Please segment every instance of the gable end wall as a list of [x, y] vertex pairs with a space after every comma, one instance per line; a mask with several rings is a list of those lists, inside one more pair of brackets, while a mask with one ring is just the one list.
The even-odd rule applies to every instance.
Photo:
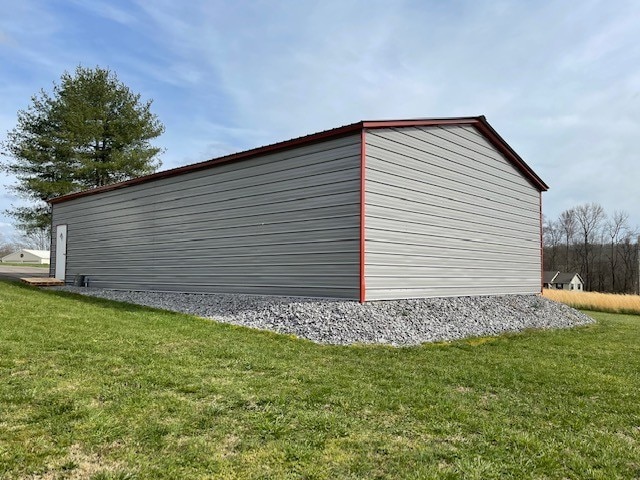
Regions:
[[447, 127], [413, 127], [367, 130], [366, 135], [365, 218], [365, 270], [366, 300], [450, 296], [539, 293], [541, 284], [540, 211], [540, 192], [472, 126], [451, 126]]

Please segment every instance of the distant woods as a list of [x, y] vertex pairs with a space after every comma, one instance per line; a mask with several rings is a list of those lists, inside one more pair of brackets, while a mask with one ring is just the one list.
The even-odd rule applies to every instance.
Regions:
[[555, 219], [545, 218], [543, 224], [544, 270], [557, 270], [565, 272], [578, 272], [585, 281], [585, 290], [620, 293], [638, 293], [638, 228], [630, 226], [628, 212], [616, 211], [609, 215], [598, 203], [586, 203], [564, 211]]

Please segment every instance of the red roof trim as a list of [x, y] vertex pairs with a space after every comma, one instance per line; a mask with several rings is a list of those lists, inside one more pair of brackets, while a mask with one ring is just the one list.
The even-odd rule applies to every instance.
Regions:
[[500, 152], [513, 162], [516, 167], [541, 191], [547, 191], [549, 187], [526, 163], [511, 147], [493, 128], [486, 120], [485, 116], [481, 116], [476, 127]]
[[331, 138], [335, 138], [362, 131], [365, 127], [369, 129], [420, 126], [464, 125], [473, 125], [502, 153], [513, 162], [516, 167], [541, 191], [546, 191], [548, 187], [487, 122], [484, 116], [475, 117], [441, 118], [427, 119], [399, 120], [363, 121], [308, 135], [201, 162], [171, 169], [140, 177], [118, 183], [66, 195], [50, 199], [48, 203], [55, 204], [64, 202], [77, 198], [92, 195], [152, 181], [210, 168], [218, 164], [241, 160], [311, 144]]
[[423, 119], [407, 120], [391, 120], [369, 121], [363, 121], [363, 128], [388, 128], [401, 127], [424, 126], [456, 125], [471, 124], [479, 123], [478, 122], [481, 117], [459, 117], [457, 118]]

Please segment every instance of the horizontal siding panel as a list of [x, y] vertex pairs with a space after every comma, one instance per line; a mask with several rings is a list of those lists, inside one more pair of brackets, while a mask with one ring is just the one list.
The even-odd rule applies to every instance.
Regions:
[[[453, 222], [466, 224], [470, 226], [483, 225], [489, 228], [532, 234], [539, 233], [539, 225], [534, 225], [530, 222], [526, 223], [509, 218], [499, 217], [495, 214], [491, 215], [491, 211], [481, 212], [477, 210], [472, 212], [464, 205], [457, 205], [453, 202], [441, 203], [434, 199], [429, 199], [425, 196], [419, 200], [413, 199], [402, 198], [398, 196], [383, 194], [379, 189], [374, 192], [369, 191], [367, 197], [367, 213], [371, 212], [373, 216], [378, 216], [382, 218], [401, 218], [416, 222], [437, 222], [446, 224], [449, 219]], [[427, 199], [430, 203], [419, 201]]]
[[[197, 206], [211, 203], [212, 196], [228, 200], [243, 198], [248, 200], [252, 197], [269, 195], [275, 198], [281, 194], [286, 195], [299, 190], [303, 190], [309, 187], [321, 187], [350, 182], [359, 177], [359, 168], [351, 168], [347, 170], [330, 171], [312, 176], [306, 176], [298, 177], [285, 175], [265, 184], [252, 182], [253, 176], [244, 180], [245, 186], [241, 188], [237, 186], [230, 187], [225, 184], [219, 187], [211, 186], [207, 189], [193, 190], [186, 188], [177, 194], [150, 197], [142, 196], [113, 205], [97, 205], [92, 208], [86, 207], [74, 212], [72, 208], [69, 213], [79, 220], [84, 216], [104, 214], [108, 213], [112, 215], [128, 214], [131, 206], [138, 206], [141, 213], [149, 212], [153, 206], [160, 206], [160, 210], [173, 208], [177, 204], [187, 204]], [[218, 177], [210, 179], [217, 185]], [[243, 196], [238, 192], [244, 192]]]
[[445, 237], [438, 237], [428, 234], [418, 234], [401, 231], [384, 230], [367, 226], [366, 229], [366, 242], [376, 241], [427, 247], [437, 247], [454, 250], [476, 251], [479, 255], [486, 252], [505, 254], [510, 253], [516, 255], [529, 256], [535, 258], [540, 255], [540, 248], [539, 244], [507, 245], [500, 244], [497, 240], [491, 243], [473, 238], [457, 238], [453, 236]]
[[[319, 144], [302, 148], [296, 153], [290, 151], [236, 162], [222, 163], [213, 168], [187, 173], [174, 177], [165, 178], [127, 188], [114, 190], [83, 198], [82, 204], [87, 208], [94, 206], [101, 207], [108, 205], [122, 206], [123, 201], [152, 198], [156, 195], [167, 196], [187, 190], [216, 187], [224, 189], [229, 181], [253, 178], [252, 184], [265, 183], [259, 180], [266, 175], [290, 175], [300, 177], [359, 166], [359, 139], [351, 136], [336, 140], [334, 145]], [[66, 207], [72, 209], [75, 202], [65, 202]]]
[[480, 142], [467, 130], [457, 132], [459, 127], [390, 128], [367, 133], [365, 192], [365, 276], [367, 300], [463, 295], [532, 294], [540, 291], [540, 216], [539, 191], [489, 143]]
[[94, 232], [85, 235], [79, 245], [83, 243], [94, 245], [106, 242], [117, 245], [128, 246], [134, 237], [137, 243], [144, 243], [151, 239], [167, 238], [171, 237], [180, 242], [186, 242], [191, 240], [224, 238], [279, 234], [286, 234], [298, 232], [306, 232], [329, 231], [334, 229], [336, 224], [353, 219], [353, 215], [342, 214], [328, 217], [296, 219], [293, 215], [286, 221], [282, 220], [262, 223], [249, 223], [244, 219], [229, 219], [206, 223], [200, 222], [194, 225], [190, 224], [156, 225], [150, 229], [116, 231], [108, 235], [101, 232]]
[[[409, 172], [416, 172], [418, 176], [424, 174], [430, 177], [443, 178], [450, 182], [459, 184], [467, 188], [472, 187], [478, 188], [480, 181], [488, 191], [519, 200], [531, 203], [537, 202], [537, 193], [527, 186], [520, 186], [509, 179], [505, 179], [477, 169], [473, 169], [471, 165], [465, 165], [453, 162], [449, 159], [427, 155], [417, 151], [410, 155], [406, 151], [401, 154], [372, 145], [367, 147], [367, 155], [369, 159], [368, 166], [373, 166], [376, 160], [383, 160], [388, 168], [399, 167]], [[469, 185], [469, 176], [473, 177], [476, 182]]]
[[398, 169], [386, 164], [380, 164], [374, 160], [367, 170], [368, 179], [372, 182], [381, 183], [385, 185], [397, 185], [408, 191], [423, 192], [442, 198], [452, 198], [459, 202], [481, 205], [498, 210], [508, 210], [527, 217], [538, 216], [539, 212], [532, 203], [503, 196], [485, 189], [478, 185], [466, 187], [432, 176], [425, 176], [425, 179], [415, 180], [416, 174]]
[[[87, 218], [109, 222], [110, 219], [119, 221], [123, 219], [136, 221], [146, 218], [161, 218], [166, 215], [172, 216], [179, 212], [183, 212], [187, 215], [204, 211], [213, 211], [246, 208], [250, 209], [257, 205], [280, 203], [283, 211], [293, 209], [297, 202], [310, 198], [348, 193], [352, 193], [352, 198], [359, 198], [357, 187], [354, 183], [354, 179], [349, 179], [345, 181], [336, 181], [304, 188], [305, 189], [293, 187], [275, 192], [264, 192], [256, 194], [252, 189], [244, 196], [237, 189], [233, 194], [212, 200], [211, 196], [200, 199], [190, 199], [186, 197], [179, 202], [163, 203], [157, 204], [151, 203], [136, 206], [132, 205], [130, 209], [124, 208], [94, 213], [85, 213]], [[78, 216], [77, 221], [74, 214], [60, 216], [62, 221], [72, 220], [80, 222], [82, 217]]]
[[236, 274], [227, 273], [223, 274], [216, 273], [205, 276], [189, 271], [175, 272], [161, 271], [155, 272], [147, 270], [142, 271], [122, 269], [121, 271], [106, 272], [102, 271], [90, 274], [97, 276], [103, 281], [116, 281], [123, 276], [134, 276], [140, 282], [149, 283], [153, 282], [168, 283], [174, 282], [188, 284], [202, 282], [203, 284], [210, 283], [224, 285], [240, 285], [244, 284], [267, 287], [271, 285], [327, 285], [348, 288], [357, 283], [358, 275], [340, 275], [329, 272], [310, 272], [305, 274], [299, 272], [274, 274], [270, 273], [257, 273], [254, 268], [252, 273], [239, 270]]
[[486, 144], [487, 148], [475, 142], [471, 142], [462, 135], [456, 134], [459, 130], [454, 128], [446, 129], [439, 127], [426, 128], [417, 126], [416, 131], [422, 131], [422, 134], [407, 132], [408, 135], [412, 135], [416, 138], [422, 138], [425, 134], [429, 136], [429, 141], [441, 145], [445, 146], [445, 148], [455, 147], [456, 151], [461, 151], [480, 162], [499, 168], [506, 172], [510, 172], [515, 177], [513, 181], [528, 181], [514, 165], [500, 152], [492, 145], [487, 142]]
[[496, 152], [495, 147], [483, 136], [475, 131], [472, 127], [471, 132], [467, 129], [461, 128], [452, 128], [449, 126], [440, 126], [438, 129], [450, 133], [454, 138], [458, 137], [466, 140], [469, 145], [473, 145], [473, 148], [478, 148], [490, 156], [495, 158]]
[[444, 128], [438, 127], [427, 130], [419, 128], [435, 137], [451, 144], [456, 145], [467, 150], [471, 154], [478, 155], [485, 157], [501, 164], [507, 169], [511, 169], [515, 174], [517, 171], [516, 167], [499, 152], [489, 142], [482, 143], [468, 139], [462, 130], [454, 128]]
[[426, 228], [432, 226], [450, 228], [455, 230], [495, 234], [495, 228], [503, 230], [503, 236], [509, 238], [530, 239], [531, 235], [539, 232], [539, 226], [509, 223], [490, 217], [480, 217], [462, 212], [454, 212], [450, 210], [439, 211], [438, 208], [423, 208], [418, 204], [410, 204], [413, 210], [409, 210], [367, 203], [367, 215], [383, 220], [401, 221], [422, 226]]
[[441, 297], [476, 296], [515, 295], [524, 295], [531, 294], [528, 287], [514, 286], [499, 284], [491, 286], [466, 286], [456, 284], [447, 286], [441, 285], [435, 287], [421, 288], [390, 288], [382, 289], [372, 288], [367, 290], [367, 301], [420, 298]]
[[416, 266], [446, 267], [457, 268], [461, 267], [468, 268], [475, 268], [498, 269], [504, 268], [515, 269], [525, 269], [538, 264], [530, 258], [523, 257], [517, 253], [497, 252], [484, 252], [480, 258], [475, 250], [464, 250], [460, 249], [454, 250], [448, 249], [444, 246], [427, 248], [421, 245], [417, 246], [402, 244], [390, 244], [382, 242], [366, 242], [368, 273], [375, 266], [409, 267]]
[[397, 276], [387, 275], [381, 276], [373, 275], [367, 278], [367, 285], [372, 289], [393, 287], [402, 288], [429, 288], [453, 286], [482, 287], [498, 287], [502, 285], [515, 286], [521, 285], [526, 286], [531, 282], [539, 282], [537, 276], [533, 276], [525, 275], [507, 277], [498, 275], [492, 277], [488, 277], [481, 275], [460, 277], [454, 276], [440, 276], [436, 275], [430, 276]]
[[92, 287], [170, 291], [231, 292], [272, 295], [292, 295], [348, 298], [357, 299], [359, 295], [359, 187], [360, 183], [359, 136], [351, 136], [252, 159], [220, 165], [209, 169], [123, 188], [54, 205], [55, 222], [69, 224], [67, 282], [79, 274], [89, 276]]
[[[106, 288], [115, 288], [111, 285], [117, 282], [116, 288], [122, 288], [122, 285], [146, 285], [150, 290], [167, 289], [174, 290], [178, 287], [203, 287], [207, 286], [224, 287], [247, 287], [267, 289], [271, 287], [279, 288], [290, 287], [306, 291], [307, 295], [315, 289], [321, 288], [326, 289], [353, 291], [354, 277], [339, 277], [319, 275], [315, 277], [303, 276], [253, 276], [249, 279], [244, 276], [197, 277], [188, 275], [178, 276], [156, 275], [144, 275], [136, 276], [135, 281], [131, 281], [134, 277], [130, 276], [125, 277], [114, 275], [93, 274], [89, 272], [88, 276], [90, 286], [95, 287], [102, 286]], [[191, 288], [182, 291], [192, 291]]]
[[[332, 273], [334, 267], [322, 261], [322, 257], [311, 260], [300, 256], [289, 258], [285, 261], [270, 262], [257, 256], [244, 258], [208, 258], [204, 260], [192, 257], [166, 258], [159, 259], [150, 267], [144, 263], [142, 259], [132, 260], [127, 266], [127, 270], [138, 270], [143, 269], [149, 272], [163, 271], [162, 272], [182, 273], [188, 266], [189, 272], [198, 272], [202, 274], [227, 274], [235, 269], [246, 274], [253, 275], [258, 267], [261, 273], [267, 272], [277, 274], [284, 271], [291, 272], [305, 273], [310, 271]], [[81, 262], [74, 262], [74, 267], [80, 268], [87, 267], [101, 273], [115, 273], [123, 271], [122, 267], [112, 265], [106, 261], [102, 265], [94, 266], [90, 260], [83, 258]], [[358, 266], [353, 261], [353, 254], [336, 255], [336, 259], [342, 259], [345, 265], [350, 264]]]
[[68, 251], [81, 254], [83, 250], [93, 250], [102, 248], [123, 247], [129, 252], [142, 251], [156, 251], [152, 249], [159, 249], [167, 254], [171, 254], [171, 250], [194, 247], [201, 248], [204, 252], [211, 245], [218, 247], [225, 247], [240, 244], [246, 247], [262, 245], [268, 242], [284, 246], [290, 243], [309, 242], [330, 242], [334, 240], [347, 240], [351, 238], [357, 238], [359, 234], [359, 226], [347, 226], [328, 229], [292, 230], [279, 233], [231, 233], [224, 230], [215, 235], [208, 235], [204, 237], [197, 235], [177, 237], [170, 237], [166, 235], [159, 236], [150, 240], [146, 238], [141, 239], [134, 237], [125, 242], [116, 239], [106, 238], [97, 241], [86, 243], [79, 242], [73, 245]]
[[[215, 175], [208, 173], [198, 181], [198, 185], [191, 185], [196, 182], [180, 182], [180, 188], [173, 187], [164, 191], [160, 188], [148, 189], [144, 192], [130, 192], [126, 189], [121, 190], [123, 197], [121, 202], [114, 200], [102, 203], [95, 203], [96, 196], [84, 197], [88, 203], [90, 198], [94, 204], [87, 204], [86, 208], [96, 213], [103, 211], [113, 211], [126, 208], [131, 202], [136, 203], [141, 201], [145, 204], [152, 203], [171, 203], [188, 198], [192, 200], [194, 204], [198, 204], [200, 199], [213, 193], [223, 196], [228, 196], [239, 188], [249, 184], [254, 186], [257, 194], [267, 191], [282, 191], [291, 188], [285, 184], [289, 180], [297, 182], [304, 178], [309, 179], [330, 175], [328, 184], [336, 177], [347, 180], [358, 174], [359, 170], [358, 166], [354, 164], [353, 159], [348, 158], [328, 163], [325, 169], [321, 170], [322, 165], [317, 165], [312, 169], [305, 169], [301, 167], [283, 172], [279, 171], [259, 176], [247, 174], [232, 181], [224, 175]], [[278, 189], [272, 189], [273, 184], [283, 185]], [[140, 184], [140, 189], [147, 184]], [[315, 182], [319, 184], [323, 182]]]
[[269, 294], [265, 294], [265, 285], [248, 285], [244, 283], [232, 285], [213, 283], [149, 283], [131, 282], [120, 280], [115, 288], [112, 281], [90, 280], [91, 288], [111, 288], [119, 290], [147, 291], [162, 292], [194, 293], [209, 294], [213, 292], [220, 293], [300, 297], [340, 298], [348, 300], [358, 299], [359, 292], [358, 288], [341, 288], [330, 285], [268, 285]]
[[[456, 128], [452, 129], [455, 130], [457, 134], [465, 134], [469, 138], [473, 138], [477, 140], [480, 139], [484, 139], [483, 135], [473, 126], [467, 125], [461, 125]], [[444, 126], [441, 128], [447, 129], [451, 128], [448, 126]]]
[[490, 205], [470, 202], [463, 202], [456, 200], [455, 196], [446, 197], [433, 195], [426, 191], [420, 191], [404, 189], [400, 186], [376, 182], [367, 178], [366, 183], [366, 202], [372, 202], [378, 204], [396, 205], [417, 204], [429, 206], [437, 206], [457, 212], [463, 212], [484, 217], [493, 217], [517, 225], [532, 226], [532, 221], [526, 215], [522, 215], [520, 211], [509, 209], [494, 209]]
[[498, 245], [502, 247], [531, 248], [538, 250], [540, 246], [539, 242], [530, 237], [517, 237], [506, 235], [496, 237], [495, 233], [473, 230], [465, 228], [449, 227], [445, 225], [425, 224], [420, 224], [406, 221], [399, 219], [392, 219], [382, 218], [372, 215], [372, 220], [375, 221], [376, 229], [367, 229], [367, 238], [373, 240], [380, 238], [376, 232], [380, 230], [385, 231], [397, 232], [411, 235], [411, 237], [407, 237], [407, 243], [410, 243], [410, 239], [419, 239], [427, 236], [433, 239], [443, 239], [446, 243], [451, 239], [456, 239], [489, 245]]
[[394, 265], [386, 264], [380, 265], [370, 264], [368, 274], [372, 278], [396, 278], [425, 280], [430, 279], [439, 279], [443, 282], [447, 279], [456, 279], [460, 283], [473, 279], [474, 283], [480, 283], [486, 281], [494, 281], [498, 278], [503, 279], [519, 280], [529, 277], [539, 277], [539, 272], [535, 264], [525, 265], [515, 269], [513, 265], [509, 268], [493, 266], [492, 270], [493, 274], [489, 279], [486, 275], [488, 266], [474, 263], [466, 266], [443, 265], [437, 266], [432, 264], [428, 265]]
[[509, 182], [513, 182], [515, 187], [533, 188], [527, 179], [525, 179], [515, 167], [505, 160], [501, 161], [476, 153], [456, 144], [430, 134], [426, 134], [423, 130], [416, 128], [414, 129], [389, 130], [377, 131], [367, 135], [367, 144], [371, 135], [371, 144], [392, 152], [416, 158], [424, 158], [429, 161], [439, 158], [447, 160], [456, 168], [465, 167], [478, 171], [486, 173]]
[[[174, 225], [179, 222], [194, 225], [211, 222], [222, 222], [232, 219], [246, 219], [248, 223], [252, 219], [281, 218], [281, 216], [302, 218], [307, 217], [325, 217], [329, 211], [340, 215], [359, 207], [359, 192], [352, 190], [352, 184], [345, 184], [343, 188], [347, 191], [326, 194], [326, 190], [318, 189], [313, 191], [320, 195], [309, 195], [309, 190], [299, 192], [292, 198], [283, 199], [279, 196], [278, 201], [271, 201], [267, 203], [248, 203], [245, 199], [224, 200], [198, 205], [191, 205], [187, 204], [177, 209], [176, 205], [163, 209], [159, 208], [151, 215], [143, 215], [131, 212], [122, 211], [118, 214], [105, 214], [101, 216], [94, 215], [78, 219], [72, 216], [66, 217], [74, 219], [74, 225], [83, 228], [90, 228], [97, 232], [105, 229], [111, 231], [110, 224], [117, 221], [118, 225], [121, 229], [145, 229], [151, 227], [165, 225]], [[113, 222], [104, 222], [108, 218], [112, 218]]]
[[340, 240], [318, 241], [256, 244], [248, 251], [246, 247], [238, 243], [216, 244], [215, 246], [195, 247], [180, 246], [180, 248], [170, 252], [155, 249], [152, 245], [147, 248], [142, 247], [136, 250], [123, 247], [111, 247], [106, 253], [94, 248], [83, 248], [73, 244], [73, 248], [76, 252], [71, 256], [74, 258], [98, 260], [102, 259], [105, 262], [117, 261], [120, 257], [124, 256], [133, 261], [148, 259], [150, 254], [154, 255], [156, 259], [192, 257], [198, 255], [205, 258], [214, 257], [219, 258], [243, 256], [277, 257], [281, 256], [285, 258], [290, 255], [309, 255], [313, 257], [320, 254], [329, 256], [338, 254], [359, 252], [359, 242], [357, 238]]

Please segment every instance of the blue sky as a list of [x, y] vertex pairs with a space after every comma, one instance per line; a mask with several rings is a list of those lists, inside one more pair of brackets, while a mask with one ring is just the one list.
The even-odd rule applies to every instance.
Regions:
[[[552, 188], [544, 196], [544, 214], [555, 218], [563, 209], [588, 201], [600, 202], [610, 214], [616, 209], [629, 211], [633, 225], [640, 225], [640, 1], [427, 1], [328, 0], [250, 1], [122, 1], [0, 0], [0, 138], [15, 125], [16, 114], [40, 88], [49, 89], [65, 70], [73, 71], [77, 65], [109, 67], [134, 91], [154, 100], [153, 109], [166, 126], [166, 132], [156, 143], [165, 149], [162, 169], [173, 167], [365, 119], [485, 115], [491, 124]], [[14, 180], [1, 173], [0, 211], [19, 201], [5, 188]], [[12, 235], [8, 217], [0, 213], [0, 234]]]

